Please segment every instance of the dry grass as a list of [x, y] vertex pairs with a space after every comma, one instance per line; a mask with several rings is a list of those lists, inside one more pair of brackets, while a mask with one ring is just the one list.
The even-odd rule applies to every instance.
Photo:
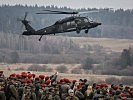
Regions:
[[[80, 79], [84, 79], [93, 80], [96, 82], [99, 80], [105, 81], [106, 78], [112, 77], [119, 78], [119, 79], [123, 77], [124, 76], [109, 75], [100, 75], [90, 74], [92, 73], [88, 74], [70, 74], [70, 70], [71, 70], [81, 65], [77, 64], [70, 65], [72, 64], [70, 64], [68, 64], [64, 66], [67, 66], [68, 70], [68, 72], [66, 73], [59, 73], [59, 78], [63, 78], [65, 77], [71, 79], [78, 79], [76, 80]], [[33, 64], [0, 64], [0, 70], [3, 70], [4, 72], [4, 74], [7, 78], [10, 74], [15, 73], [20, 74], [21, 72], [26, 71], [27, 71], [27, 68], [31, 65]], [[56, 71], [55, 69], [60, 65], [58, 64], [44, 64], [53, 69], [53, 72], [38, 72], [34, 71], [34, 72], [32, 70], [32, 73], [38, 74], [37, 75], [43, 74], [49, 76], [55, 73]], [[19, 69], [17, 68], [22, 68], [25, 70], [21, 70], [17, 71], [14, 69]], [[65, 64], [60, 64], [63, 65]]]
[[133, 40], [129, 39], [119, 39], [105, 38], [97, 38], [83, 37], [70, 37], [72, 40], [80, 44], [80, 46], [87, 45], [87, 44], [90, 45], [99, 45], [105, 47], [107, 49], [109, 49], [113, 51], [120, 52], [124, 49], [130, 47], [128, 46], [133, 46]]
[[[125, 39], [113, 39], [101, 38], [97, 38], [81, 37], [67, 37], [70, 38], [74, 41], [78, 43], [79, 43], [80, 46], [89, 45], [98, 45], [102, 46], [108, 50], [120, 52], [124, 49], [130, 47], [128, 46], [133, 46], [133, 40]], [[118, 76], [106, 75], [102, 75], [86, 74], [70, 74], [72, 69], [77, 68], [81, 65], [78, 64], [65, 64], [65, 66], [67, 66], [68, 70], [67, 73], [59, 73], [59, 77], [62, 78], [62, 77], [66, 77], [70, 79], [76, 79], [85, 78], [89, 80], [93, 79], [94, 80], [96, 81], [99, 80], [99, 79], [104, 81], [107, 78], [112, 77], [121, 78], [124, 76]], [[32, 65], [33, 64], [9, 64], [11, 65], [7, 64], [0, 64], [0, 70], [3, 70], [6, 77], [7, 75], [7, 77], [12, 73], [21, 73], [22, 71], [23, 70], [19, 71], [16, 71], [16, 69], [23, 68], [25, 72], [28, 68], [28, 67]], [[56, 72], [56, 68], [61, 65], [64, 65], [64, 64], [45, 64], [47, 67], [48, 65], [48, 67], [53, 69], [53, 72], [33, 72], [37, 74], [51, 75], [55, 72]]]

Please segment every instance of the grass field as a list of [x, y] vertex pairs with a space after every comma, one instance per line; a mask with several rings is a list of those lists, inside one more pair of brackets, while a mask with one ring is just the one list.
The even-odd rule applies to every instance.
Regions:
[[[69, 71], [74, 68], [80, 65], [74, 64], [76, 65], [73, 65], [69, 64], [65, 66], [69, 67], [67, 68], [69, 69], [67, 73], [59, 73], [59, 78], [66, 78], [64, 77], [71, 79], [78, 79], [76, 80], [81, 79], [85, 79], [92, 80], [96, 82], [100, 80], [103, 81], [105, 81], [106, 78], [114, 77], [119, 79], [125, 76], [108, 75], [104, 75], [88, 74], [83, 74], [85, 73], [81, 74], [70, 74]], [[14, 73], [19, 74], [24, 71], [28, 72], [27, 70], [30, 65], [33, 65], [31, 64], [0, 64], [0, 70], [3, 70], [4, 71], [4, 75], [7, 77], [9, 77], [10, 74]], [[45, 72], [31, 71], [31, 72], [36, 74], [37, 75], [43, 74], [44, 75], [49, 76], [55, 73], [57, 71], [54, 69], [58, 68], [56, 67], [60, 65], [58, 64], [44, 64], [47, 65], [49, 67], [53, 68], [53, 71], [51, 72]], [[17, 71], [15, 70], [19, 68], [23, 68], [23, 70], [22, 70]]]
[[133, 40], [129, 39], [119, 39], [105, 38], [96, 38], [82, 37], [70, 37], [72, 40], [78, 43], [82, 46], [87, 44], [90, 45], [98, 45], [102, 46], [107, 49], [118, 52], [120, 52], [124, 49], [129, 48], [129, 46], [133, 46]]

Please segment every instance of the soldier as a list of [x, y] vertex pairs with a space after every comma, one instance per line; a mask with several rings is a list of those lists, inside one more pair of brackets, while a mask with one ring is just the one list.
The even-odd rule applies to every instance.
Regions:
[[94, 92], [93, 100], [100, 100], [98, 99], [103, 98], [103, 95], [100, 94], [100, 89], [97, 89], [95, 93]]
[[52, 96], [49, 91], [49, 87], [45, 87], [44, 91], [40, 100], [52, 100]]
[[121, 100], [120, 93], [122, 93], [118, 90], [117, 89], [114, 96], [114, 100]]
[[11, 79], [7, 85], [5, 87], [4, 92], [5, 90], [6, 100], [17, 100], [18, 96], [18, 94], [17, 90], [15, 86], [16, 83], [14, 79]]
[[3, 78], [4, 78], [4, 76], [3, 71], [0, 71], [0, 77]]
[[25, 87], [24, 89], [23, 85], [22, 85], [18, 87], [18, 100], [21, 100], [23, 95]]
[[25, 91], [22, 97], [22, 100], [36, 100], [36, 96], [33, 89], [29, 86], [27, 86]]
[[50, 76], [51, 82], [51, 84], [56, 83], [57, 75], [58, 77], [58, 73], [57, 71], [54, 75]]
[[65, 100], [79, 100], [78, 97], [77, 98], [74, 94], [74, 91], [71, 89], [69, 89], [68, 94], [69, 92], [69, 96], [67, 96]]
[[75, 96], [78, 97], [79, 100], [84, 100], [85, 98], [81, 91], [82, 88], [80, 84], [77, 86], [77, 88], [75, 92]]
[[55, 95], [53, 97], [54, 100], [61, 100], [59, 92], [59, 89], [55, 89]]
[[0, 100], [6, 100], [6, 97], [4, 91], [4, 86], [3, 88], [4, 84], [4, 81], [1, 77], [0, 79]]
[[67, 83], [67, 81], [70, 81], [68, 79], [64, 78], [64, 81], [63, 79], [62, 83], [60, 87], [61, 99], [64, 100], [65, 100], [68, 95], [68, 91], [70, 88], [70, 87]]

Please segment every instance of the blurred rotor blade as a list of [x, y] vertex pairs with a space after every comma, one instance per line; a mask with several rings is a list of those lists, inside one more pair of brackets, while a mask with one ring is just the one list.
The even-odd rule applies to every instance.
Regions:
[[21, 29], [25, 28], [24, 27], [23, 23], [21, 26]]
[[22, 19], [18, 18], [17, 17], [17, 21], [22, 21]]
[[78, 12], [74, 12], [73, 10], [73, 12], [67, 11], [62, 11], [50, 10], [44, 10], [42, 11], [53, 12], [59, 13], [57, 12], [62, 13], [74, 14], [78, 14]]
[[78, 14], [78, 12], [43, 12], [41, 13], [35, 13], [38, 14]]
[[85, 14], [92, 13], [96, 13], [100, 11], [98, 10], [94, 10], [96, 11], [87, 11], [79, 12], [79, 14]]
[[45, 13], [41, 12], [43, 13], [35, 13], [38, 14], [58, 14], [60, 13], [56, 13], [44, 12]]
[[25, 20], [28, 14], [28, 12], [25, 12], [24, 20]]
[[54, 12], [62, 12], [64, 11], [60, 11], [52, 10], [41, 10], [43, 11]]
[[73, 12], [67, 11], [62, 11], [50, 10], [42, 10], [46, 12], [41, 13], [35, 13], [38, 14], [78, 14], [78, 12], [74, 12], [73, 10]]

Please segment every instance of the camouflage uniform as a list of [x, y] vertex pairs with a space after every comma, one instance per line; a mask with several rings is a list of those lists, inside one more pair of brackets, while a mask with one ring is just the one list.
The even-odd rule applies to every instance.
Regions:
[[70, 97], [72, 96], [68, 96], [68, 98], [67, 96], [65, 100], [79, 100], [78, 97], [74, 96]]
[[22, 97], [22, 100], [36, 100], [36, 95], [34, 91], [34, 89], [33, 91], [29, 85], [28, 87], [26, 87], [25, 91]]
[[6, 86], [6, 87], [7, 90], [4, 92], [9, 94], [6, 94], [6, 100], [17, 100], [18, 96], [18, 93], [15, 86], [12, 84], [10, 84]]
[[24, 87], [19, 86], [21, 87], [18, 88], [18, 100], [21, 100], [24, 92]]
[[53, 100], [53, 98], [49, 91], [49, 89], [50, 88], [46, 87], [45, 88], [40, 100]]
[[76, 90], [75, 92], [75, 96], [78, 97], [79, 100], [84, 100], [85, 98], [85, 97], [80, 90]]
[[0, 91], [0, 100], [6, 100], [6, 97], [4, 91]]
[[59, 89], [55, 89], [55, 95], [53, 97], [54, 100], [61, 100], [59, 92]]
[[[4, 87], [5, 83], [4, 85], [4, 80], [1, 76], [0, 81], [0, 100], [6, 100], [6, 97], [4, 91]], [[1, 74], [2, 76], [2, 73]]]
[[60, 91], [61, 95], [61, 99], [64, 100], [65, 100], [65, 99], [68, 95], [68, 91], [70, 88], [70, 86], [66, 84], [62, 84], [64, 85], [61, 85]]

